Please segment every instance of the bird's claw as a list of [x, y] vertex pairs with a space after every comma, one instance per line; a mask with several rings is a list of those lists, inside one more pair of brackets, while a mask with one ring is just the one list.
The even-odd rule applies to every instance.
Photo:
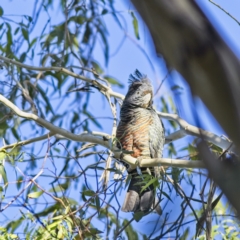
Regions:
[[136, 165], [139, 166], [141, 165], [141, 161], [147, 157], [142, 156], [138, 156], [140, 157], [137, 157]]

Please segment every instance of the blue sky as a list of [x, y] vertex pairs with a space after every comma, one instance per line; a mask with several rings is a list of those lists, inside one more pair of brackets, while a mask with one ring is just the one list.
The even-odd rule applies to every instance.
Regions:
[[[114, 56], [110, 59], [109, 64], [105, 69], [107, 74], [117, 77], [125, 87], [121, 89], [114, 86], [114, 90], [125, 94], [127, 90], [129, 74], [138, 69], [147, 75], [154, 82], [155, 90], [167, 73], [164, 63], [162, 59], [157, 58], [148, 31], [139, 18], [140, 34], [140, 41], [135, 39], [132, 24], [132, 18], [130, 13], [133, 9], [129, 1], [117, 1], [116, 9], [121, 13], [127, 24], [127, 33], [132, 38], [127, 38]], [[208, 1], [197, 1], [221, 35], [237, 55], [240, 56], [240, 46], [239, 42], [240, 32], [240, 26], [225, 13]], [[194, 124], [193, 102], [189, 102], [189, 90], [184, 80], [179, 75], [174, 78], [176, 83], [184, 88], [179, 98], [183, 102], [184, 108], [180, 112], [181, 116], [190, 123]], [[110, 54], [114, 54], [118, 48], [125, 34], [117, 27], [115, 22], [110, 15], [106, 14], [104, 19], [109, 29]], [[23, 15], [21, 14], [31, 15], [31, 0], [17, 1], [5, 1], [1, 3], [6, 15], [10, 14], [15, 15]], [[197, 105], [202, 127], [220, 135], [224, 133], [214, 120], [201, 102], [198, 102]], [[96, 96], [89, 102], [90, 108], [94, 111], [96, 116], [111, 116], [110, 110], [106, 104], [102, 104], [100, 107], [95, 105], [102, 101], [102, 96], [96, 92]], [[240, 21], [240, 0], [220, 0], [216, 2], [220, 5], [236, 18]], [[162, 106], [159, 102], [159, 96], [172, 96], [173, 94], [169, 87], [168, 81], [166, 80], [155, 100], [156, 106]], [[100, 43], [95, 53], [95, 57], [100, 63], [104, 63], [104, 57], [102, 53]], [[111, 129], [111, 124], [104, 124], [104, 132], [110, 133]], [[52, 23], [57, 20], [58, 13], [51, 18]], [[129, 217], [129, 214], [123, 213], [123, 217]], [[11, 212], [13, 217], [18, 213]], [[138, 49], [144, 49], [144, 53]], [[37, 60], [35, 64], [39, 64]], [[146, 58], [145, 54], [149, 57]], [[150, 59], [151, 63], [147, 60]]]

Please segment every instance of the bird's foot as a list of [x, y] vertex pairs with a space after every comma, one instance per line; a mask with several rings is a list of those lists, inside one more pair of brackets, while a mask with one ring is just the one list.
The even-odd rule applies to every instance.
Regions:
[[143, 159], [147, 159], [146, 158], [145, 156], [140, 156], [138, 157], [137, 158], [137, 163], [136, 161], [137, 166], [141, 167], [139, 166], [141, 166], [141, 162]]
[[128, 164], [124, 161], [123, 162], [124, 154], [125, 153], [121, 152], [119, 162], [124, 165], [127, 170], [129, 170], [127, 169], [131, 166]]

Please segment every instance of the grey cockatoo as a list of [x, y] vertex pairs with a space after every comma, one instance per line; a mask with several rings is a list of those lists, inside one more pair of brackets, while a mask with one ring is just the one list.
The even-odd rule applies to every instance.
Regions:
[[[153, 92], [153, 88], [151, 82], [146, 76], [141, 74], [137, 69], [134, 75], [130, 75], [130, 84], [129, 89], [122, 106], [120, 114], [120, 122], [117, 129], [117, 136], [118, 142], [117, 146], [123, 150], [132, 152], [131, 156], [138, 158], [161, 158], [162, 156], [163, 146], [165, 141], [164, 128], [161, 120], [152, 106]], [[125, 199], [122, 207], [122, 211], [127, 212], [142, 212], [147, 213], [153, 206], [157, 211], [160, 215], [160, 207], [155, 205], [155, 193], [153, 184], [142, 191], [142, 187], [146, 185], [141, 178], [142, 177], [134, 170], [129, 172], [131, 175], [131, 179]], [[141, 168], [142, 174], [151, 174], [153, 175], [157, 173], [159, 169], [158, 167], [154, 167], [154, 169]]]

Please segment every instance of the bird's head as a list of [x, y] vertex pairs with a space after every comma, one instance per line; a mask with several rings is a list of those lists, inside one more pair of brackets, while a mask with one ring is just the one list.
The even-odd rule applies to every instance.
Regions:
[[136, 70], [134, 74], [131, 74], [129, 79], [130, 83], [128, 91], [124, 101], [125, 103], [144, 108], [148, 108], [148, 107], [152, 106], [153, 90], [152, 85], [150, 81], [147, 77], [148, 76], [144, 75], [137, 70]]

